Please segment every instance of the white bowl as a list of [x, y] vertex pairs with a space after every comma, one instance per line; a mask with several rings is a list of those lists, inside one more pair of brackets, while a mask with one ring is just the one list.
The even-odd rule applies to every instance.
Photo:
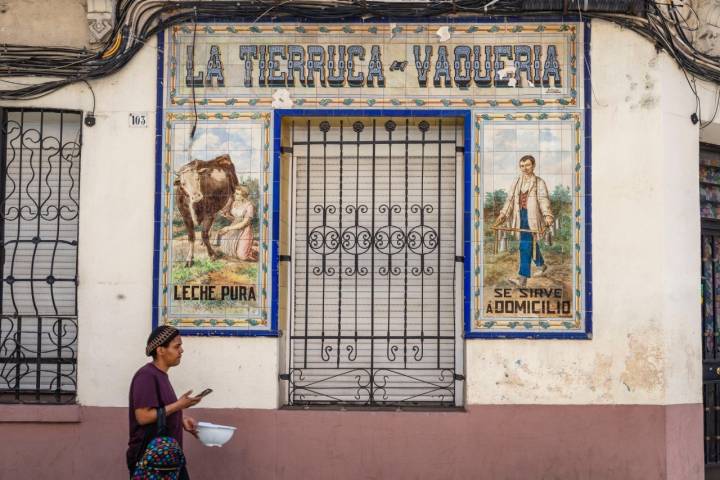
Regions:
[[198, 422], [197, 433], [200, 440], [203, 444], [210, 447], [215, 446], [219, 447], [226, 443], [233, 435], [236, 428], [230, 426], [218, 425], [206, 422]]

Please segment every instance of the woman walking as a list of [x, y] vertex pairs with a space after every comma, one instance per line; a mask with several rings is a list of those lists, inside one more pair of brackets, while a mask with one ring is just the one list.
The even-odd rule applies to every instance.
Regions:
[[[182, 448], [183, 429], [195, 435], [198, 426], [193, 418], [183, 416], [183, 410], [199, 403], [202, 397], [191, 397], [192, 391], [185, 392], [178, 400], [167, 374], [169, 369], [180, 364], [183, 351], [181, 338], [178, 330], [170, 326], [160, 326], [153, 330], [148, 339], [145, 353], [154, 360], [139, 369], [135, 374], [130, 385], [129, 400], [129, 441], [126, 456], [128, 469], [131, 477], [149, 442], [156, 433], [156, 424], [161, 408], [164, 412], [166, 431], [164, 435], [174, 438]], [[190, 479], [184, 465], [178, 478], [182, 480]]]

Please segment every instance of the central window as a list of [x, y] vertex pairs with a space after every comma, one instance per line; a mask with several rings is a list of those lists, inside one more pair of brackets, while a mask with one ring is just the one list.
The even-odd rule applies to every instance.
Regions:
[[430, 405], [453, 406], [461, 404], [461, 357], [458, 346], [462, 322], [462, 172], [464, 144], [464, 119], [455, 117], [314, 117], [286, 117], [282, 123], [285, 152], [291, 152], [290, 241], [291, 277], [288, 404]]

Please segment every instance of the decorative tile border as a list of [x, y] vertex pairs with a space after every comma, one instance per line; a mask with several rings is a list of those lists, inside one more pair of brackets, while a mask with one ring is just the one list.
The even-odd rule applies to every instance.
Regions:
[[[525, 337], [532, 333], [539, 334], [555, 332], [561, 332], [586, 334], [585, 323], [584, 296], [586, 287], [583, 274], [585, 248], [583, 235], [585, 218], [583, 132], [582, 115], [578, 112], [550, 112], [546, 113], [523, 113], [505, 114], [485, 113], [475, 115], [474, 138], [475, 152], [472, 172], [472, 250], [471, 312], [470, 336], [487, 337]], [[483, 216], [483, 190], [481, 186], [482, 171], [481, 154], [481, 139], [483, 122], [497, 122], [526, 122], [549, 121], [570, 122], [574, 136], [574, 186], [573, 197], [574, 233], [573, 256], [574, 310], [572, 320], [536, 318], [497, 320], [488, 320], [483, 318], [482, 294], [483, 280], [482, 250], [484, 245]]]
[[271, 257], [270, 218], [272, 169], [270, 157], [270, 126], [271, 114], [267, 112], [217, 112], [197, 114], [197, 120], [230, 120], [256, 122], [261, 121], [263, 126], [263, 168], [262, 181], [263, 209], [261, 217], [262, 235], [262, 242], [260, 246], [261, 255], [258, 264], [262, 272], [260, 280], [260, 305], [261, 317], [237, 320], [218, 319], [178, 318], [168, 319], [168, 308], [167, 299], [169, 284], [169, 257], [172, 217], [171, 189], [173, 172], [172, 163], [172, 149], [169, 141], [174, 122], [194, 121], [196, 117], [193, 112], [170, 112], [166, 114], [165, 130], [164, 159], [162, 167], [163, 177], [163, 203], [161, 225], [160, 303], [160, 324], [168, 324], [182, 328], [228, 329], [249, 328], [267, 329], [269, 322], [269, 281]]
[[[551, 34], [563, 34], [567, 36], [568, 58], [570, 73], [569, 96], [556, 97], [551, 95], [545, 98], [530, 94], [515, 98], [498, 94], [497, 98], [447, 97], [440, 95], [428, 95], [421, 98], [393, 97], [387, 98], [381, 93], [368, 98], [372, 93], [367, 89], [361, 89], [365, 98], [359, 98], [347, 95], [338, 97], [318, 95], [294, 98], [292, 108], [325, 107], [354, 108], [410, 108], [427, 107], [450, 108], [535, 108], [539, 106], [558, 107], [573, 107], [578, 105], [578, 51], [581, 47], [578, 31], [582, 24], [572, 23], [549, 23], [488, 23], [472, 24], [454, 23], [449, 25], [449, 32], [456, 38], [471, 37], [475, 34], [495, 34], [502, 35], [528, 33]], [[268, 25], [232, 24], [201, 24], [174, 26], [170, 35], [168, 65], [169, 94], [168, 101], [170, 106], [194, 106], [223, 107], [227, 106], [272, 108], [273, 96], [239, 96], [227, 97], [219, 96], [195, 99], [191, 96], [178, 96], [177, 89], [179, 76], [177, 47], [180, 35], [188, 35], [194, 32], [209, 36], [232, 35], [326, 35], [368, 36], [427, 35], [438, 29], [438, 24], [371, 24], [329, 25], [308, 24], [298, 25], [289, 23]], [[360, 39], [367, 44], [368, 39]]]

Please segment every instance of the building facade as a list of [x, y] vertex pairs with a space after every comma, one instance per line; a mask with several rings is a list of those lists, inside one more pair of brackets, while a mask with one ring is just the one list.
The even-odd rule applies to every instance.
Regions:
[[[720, 122], [713, 115], [716, 85], [697, 81], [695, 97], [679, 64], [640, 35], [610, 22], [578, 15], [539, 18], [435, 18], [422, 21], [188, 21], [158, 31], [118, 72], [32, 100], [4, 101], [4, 251], [0, 355], [3, 359], [0, 418], [8, 442], [0, 450], [4, 478], [124, 478], [128, 388], [132, 374], [145, 362], [144, 343], [153, 325], [173, 324], [183, 332], [184, 359], [170, 374], [177, 392], [214, 388], [192, 414], [201, 420], [238, 426], [234, 439], [220, 450], [185, 440], [190, 472], [195, 478], [702, 478], [715, 447], [703, 419], [703, 348], [702, 330], [700, 180], [699, 144], [720, 142]], [[19, 28], [34, 6], [10, 2], [0, 31], [4, 42], [22, 44], [84, 42], [86, 12], [66, 1]], [[690, 120], [700, 102], [700, 123]]]

